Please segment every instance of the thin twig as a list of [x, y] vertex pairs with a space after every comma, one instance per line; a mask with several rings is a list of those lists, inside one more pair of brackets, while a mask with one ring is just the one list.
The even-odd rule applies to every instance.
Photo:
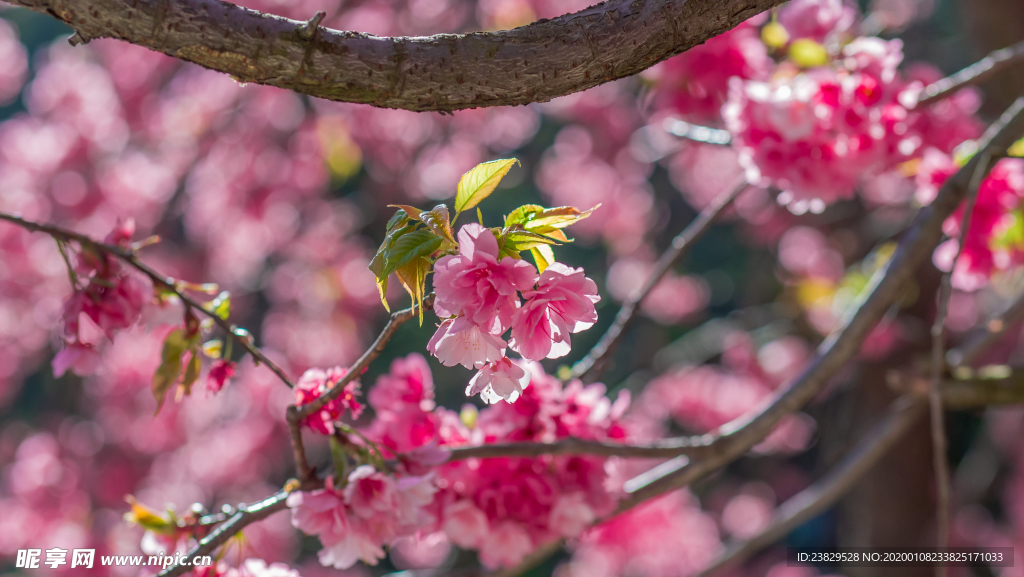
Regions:
[[215, 529], [188, 551], [182, 564], [170, 567], [160, 572], [157, 577], [176, 577], [192, 569], [191, 563], [198, 557], [209, 555], [215, 550], [251, 523], [261, 520], [276, 512], [286, 509], [287, 491], [281, 491], [258, 503], [248, 506], [240, 506], [237, 512], [224, 523]]
[[1013, 326], [1024, 317], [1024, 291], [1005, 310], [988, 321], [979, 332], [969, 337], [958, 347], [947, 352], [947, 361], [951, 366], [962, 367], [969, 367], [975, 363], [979, 357], [1004, 336], [1006, 330]]
[[139, 260], [135, 251], [121, 247], [96, 241], [89, 237], [57, 226], [30, 221], [12, 214], [0, 213], [0, 220], [5, 220], [28, 230], [47, 234], [59, 240], [76, 242], [81, 245], [120, 259], [147, 276], [154, 284], [162, 287], [176, 296], [184, 303], [208, 317], [237, 342], [259, 363], [263, 363], [283, 382], [290, 387], [295, 387], [284, 371], [264, 355], [253, 343], [249, 332], [231, 323], [205, 308], [203, 304], [194, 299], [178, 287], [180, 280], [162, 275]]
[[1016, 101], [986, 132], [979, 142], [980, 154], [973, 157], [955, 174], [946, 181], [931, 205], [923, 209], [888, 264], [874, 276], [860, 301], [838, 331], [829, 336], [819, 348], [819, 352], [808, 364], [797, 378], [781, 391], [773, 402], [757, 413], [727, 424], [708, 436], [713, 447], [706, 456], [698, 460], [677, 461], [673, 470], [665, 470], [654, 479], [630, 485], [630, 496], [620, 502], [620, 512], [654, 497], [688, 485], [738, 458], [767, 435], [782, 417], [799, 409], [815, 397], [828, 380], [856, 354], [868, 333], [889, 309], [920, 265], [925, 262], [941, 239], [943, 222], [957, 207], [966, 195], [968, 185], [982, 154], [988, 152], [998, 156], [1024, 133], [1024, 97]]
[[920, 108], [933, 104], [950, 96], [962, 88], [977, 84], [995, 74], [1018, 62], [1024, 61], [1024, 41], [1012, 46], [994, 51], [981, 60], [948, 77], [942, 79], [931, 84], [924, 89], [916, 106]]
[[717, 129], [690, 123], [684, 121], [676, 118], [669, 118], [664, 121], [663, 126], [666, 132], [675, 136], [696, 142], [726, 146], [730, 144], [732, 139], [729, 131], [722, 129]]
[[682, 232], [673, 239], [670, 246], [657, 261], [643, 287], [623, 303], [612, 324], [600, 340], [583, 359], [574, 364], [571, 372], [572, 378], [580, 378], [590, 383], [600, 376], [607, 361], [607, 356], [612, 353], [621, 341], [640, 304], [649, 294], [668, 271], [692, 248], [694, 244], [711, 226], [723, 212], [748, 185], [745, 177], [741, 176], [700, 213]]
[[[381, 354], [389, 341], [400, 326], [418, 315], [416, 304], [412, 307], [393, 313], [385, 327], [371, 346], [349, 369], [345, 376], [337, 381], [331, 388], [315, 400], [300, 406], [291, 405], [288, 409], [288, 421], [298, 422], [317, 411], [340, 394], [348, 383], [358, 378], [369, 365], [374, 360]], [[431, 310], [435, 295], [431, 293], [423, 301], [423, 310]]]
[[[949, 271], [943, 275], [936, 296], [937, 305], [934, 323], [931, 330], [932, 342], [931, 375], [929, 390], [930, 429], [932, 442], [933, 464], [937, 489], [936, 515], [937, 537], [936, 547], [943, 548], [948, 547], [951, 483], [947, 453], [948, 445], [945, 430], [944, 413], [940, 389], [943, 376], [945, 347], [945, 323], [952, 289], [951, 280], [969, 234], [971, 219], [977, 198], [978, 189], [990, 166], [991, 160], [990, 152], [985, 151], [973, 172], [960, 224], [960, 241]], [[944, 563], [936, 566], [936, 577], [945, 577], [948, 573], [948, 568]]]
[[871, 429], [843, 459], [822, 478], [781, 505], [776, 509], [768, 526], [757, 535], [747, 540], [729, 544], [724, 552], [699, 574], [703, 577], [713, 573], [724, 567], [736, 565], [765, 547], [783, 538], [794, 529], [826, 510], [853, 487], [860, 478], [865, 474], [905, 435], [924, 412], [925, 403], [919, 398], [906, 396], [898, 399], [891, 404], [885, 417]]
[[[295, 461], [297, 478], [303, 484], [307, 483], [314, 479], [314, 472], [310, 465], [305, 451], [301, 433], [301, 426], [299, 421], [288, 419], [288, 425], [293, 455]], [[294, 406], [290, 405], [289, 410]]]

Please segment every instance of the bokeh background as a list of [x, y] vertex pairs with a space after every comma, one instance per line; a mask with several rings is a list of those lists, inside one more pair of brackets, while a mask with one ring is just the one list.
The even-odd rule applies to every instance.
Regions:
[[[145, 260], [158, 270], [193, 282], [215, 282], [233, 294], [234, 317], [290, 373], [352, 363], [382, 327], [385, 318], [368, 265], [395, 202], [429, 207], [452, 198], [459, 175], [479, 162], [513, 155], [521, 161], [484, 206], [487, 224], [522, 204], [603, 206], [569, 231], [576, 243], [558, 248], [559, 260], [584, 269], [600, 286], [599, 324], [576, 336], [570, 357], [545, 363], [550, 374], [582, 357], [610, 323], [620, 302], [639, 286], [660, 251], [739, 171], [732, 149], [685, 141], [665, 131], [665, 118], [675, 117], [671, 65], [545, 104], [423, 115], [315, 100], [273, 88], [242, 85], [225, 76], [112, 40], [71, 48], [68, 28], [44, 15], [10, 7], [0, 12], [0, 209], [103, 237], [120, 217], [134, 217], [141, 237], [157, 233], [163, 242], [144, 251]], [[168, 403], [157, 417], [149, 385], [166, 327], [181, 311], [149, 307], [141, 324], [115, 339], [95, 377], [54, 376], [49, 362], [60, 348], [60, 311], [71, 289], [53, 240], [0, 223], [0, 572], [17, 574], [12, 558], [18, 548], [95, 547], [100, 553], [138, 552], [143, 531], [122, 521], [127, 493], [154, 507], [249, 503], [273, 492], [293, 470], [282, 413], [292, 394], [263, 369], [243, 360], [237, 378], [217, 396], [200, 390], [185, 401]], [[885, 244], [913, 212], [889, 189], [809, 214], [790, 214], [765, 193], [749, 193], [725, 221], [715, 226], [653, 292], [602, 379], [610, 391], [631, 390], [636, 412], [658, 431], [704, 431], [744, 413], [792, 374], [827, 332]], [[717, 552], [724, 540], [757, 534], [774, 508], [828, 470], [895, 396], [886, 384], [886, 372], [928, 351], [927, 318], [939, 273], [928, 269], [891, 320], [890, 331], [833, 381], [826, 395], [778, 432], [764, 450], [658, 505], [649, 522], [663, 528], [664, 544], [645, 553], [666, 560], [657, 575], [687, 575]], [[961, 544], [1019, 544], [1024, 536], [1024, 412], [1013, 408], [949, 416], [950, 460], [955, 472], [954, 542]], [[934, 489], [927, 424], [921, 423], [836, 506], [790, 534], [789, 545], [927, 545], [932, 540]], [[861, 4], [865, 29], [904, 39], [905, 65], [925, 61], [947, 74], [1024, 37], [1024, 4], [1016, 0], [878, 0]], [[387, 35], [417, 35], [510, 27], [584, 8], [586, 0], [251, 0], [246, 6], [302, 20], [326, 9], [325, 26]], [[340, 574], [315, 562], [316, 539], [300, 539], [283, 513], [247, 529], [248, 545], [228, 554], [291, 562], [306, 577]], [[1022, 283], [1011, 277], [980, 292], [954, 294], [950, 328], [957, 335], [1005, 304]], [[423, 351], [436, 319], [429, 315], [425, 328], [409, 322], [361, 380], [366, 390], [396, 357]], [[979, 118], [990, 121], [1024, 90], [1024, 75], [1003, 74], [981, 87]], [[458, 410], [470, 372], [441, 366], [431, 357], [438, 404]], [[734, 575], [813, 576], [815, 571], [782, 567], [784, 548], [769, 548]], [[562, 552], [530, 574], [592, 574], [584, 551]], [[417, 565], [399, 555], [374, 568], [356, 567], [348, 575], [379, 575]], [[822, 573], [925, 575], [928, 569], [881, 570], [822, 567]], [[471, 557], [441, 552], [446, 568], [469, 566]], [[313, 462], [328, 462], [327, 446], [311, 441]], [[135, 575], [134, 568], [97, 568], [92, 574]], [[993, 355], [1014, 358], [1015, 337]], [[393, 289], [391, 303], [406, 303], [408, 296]]]

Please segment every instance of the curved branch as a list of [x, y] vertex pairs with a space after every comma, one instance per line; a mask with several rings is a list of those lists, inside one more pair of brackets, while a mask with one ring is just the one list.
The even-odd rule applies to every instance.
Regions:
[[237, 512], [203, 539], [185, 555], [185, 561], [181, 564], [170, 567], [160, 572], [157, 577], [176, 577], [192, 570], [191, 562], [198, 557], [209, 555], [215, 550], [251, 523], [264, 519], [274, 513], [285, 509], [288, 491], [283, 490], [269, 497], [258, 503], [248, 506], [240, 506]]
[[966, 195], [970, 179], [985, 153], [1002, 154], [1024, 131], [1024, 98], [1020, 98], [990, 127], [979, 141], [979, 152], [956, 173], [945, 182], [932, 204], [923, 210], [886, 267], [877, 273], [864, 293], [865, 296], [839, 331], [830, 336], [821, 346], [816, 357], [809, 362], [800, 375], [760, 412], [725, 425], [710, 437], [711, 450], [706, 457], [698, 460], [675, 459], [627, 483], [626, 489], [631, 494], [620, 503], [619, 511], [624, 511], [663, 493], [686, 486], [738, 458], [767, 435], [782, 417], [799, 409], [812, 400], [832, 376], [856, 354], [868, 333], [896, 300], [906, 282], [911, 279], [920, 265], [929, 259], [932, 251], [942, 238], [942, 224]]
[[573, 14], [538, 21], [513, 30], [413, 37], [380, 37], [364, 33], [336, 31], [317, 26], [314, 14], [308, 23], [278, 17], [215, 0], [5, 0], [10, 3], [52, 15], [75, 29], [73, 44], [96, 38], [116, 38], [231, 75], [241, 82], [267, 84], [326, 99], [418, 111], [447, 111], [488, 106], [519, 105], [546, 101], [635, 74], [663, 60], [696, 46], [761, 12], [781, 4], [783, 0], [610, 0]]

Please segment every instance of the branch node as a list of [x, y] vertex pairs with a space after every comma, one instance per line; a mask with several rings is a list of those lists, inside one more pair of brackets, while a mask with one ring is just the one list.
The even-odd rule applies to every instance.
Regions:
[[73, 35], [68, 38], [69, 44], [74, 47], [76, 46], [88, 44], [92, 38], [87, 36], [83, 34], [79, 31], [76, 31]]
[[298, 28], [298, 33], [299, 37], [305, 40], [309, 40], [313, 38], [317, 32], [320, 24], [326, 16], [326, 12], [322, 10], [316, 12], [309, 20]]

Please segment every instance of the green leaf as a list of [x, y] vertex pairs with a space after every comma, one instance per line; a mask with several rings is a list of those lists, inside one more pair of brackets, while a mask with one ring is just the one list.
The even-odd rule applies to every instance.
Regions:
[[504, 176], [518, 160], [514, 159], [501, 159], [479, 164], [462, 176], [458, 184], [455, 205], [456, 212], [460, 212], [474, 207], [491, 194]]
[[510, 230], [504, 236], [505, 240], [503, 248], [507, 248], [517, 253], [521, 251], [531, 249], [538, 246], [545, 245], [556, 245], [560, 243], [557, 240], [548, 236], [525, 230]]
[[507, 227], [518, 224], [521, 225], [525, 225], [531, 219], [534, 214], [539, 213], [545, 210], [543, 206], [537, 205], [530, 204], [521, 206], [516, 209], [505, 218], [505, 226]]
[[191, 358], [186, 364], [185, 372], [181, 384], [185, 396], [191, 395], [191, 386], [195, 383], [199, 376], [201, 365], [200, 357], [197, 353], [197, 351], [194, 347], [191, 351]]
[[505, 226], [520, 225], [525, 229], [546, 233], [551, 230], [564, 228], [590, 216], [592, 212], [602, 205], [599, 204], [586, 211], [581, 211], [575, 207], [569, 206], [546, 208], [535, 205], [525, 205], [518, 208], [506, 217]]
[[427, 257], [440, 247], [442, 239], [428, 229], [419, 229], [412, 232], [405, 234], [398, 238], [386, 256], [386, 263], [383, 271], [385, 275], [408, 264], [419, 257]]
[[187, 338], [183, 329], [177, 328], [168, 333], [164, 341], [161, 356], [161, 364], [154, 375], [152, 382], [152, 391], [158, 404], [155, 414], [160, 411], [167, 391], [177, 382], [181, 369], [181, 356], [190, 347], [192, 339]]
[[413, 260], [396, 271], [400, 281], [405, 289], [410, 295], [414, 305], [418, 307], [418, 313], [420, 326], [422, 326], [423, 320], [423, 302], [425, 294], [425, 283], [427, 274], [429, 274], [431, 267], [431, 263], [427, 258], [420, 257]]
[[228, 291], [223, 291], [212, 301], [205, 305], [206, 310], [207, 310], [223, 320], [227, 320], [230, 314], [230, 309], [231, 305], [230, 294]]
[[530, 249], [531, 254], [533, 257], [539, 272], [543, 273], [546, 268], [555, 262], [554, 254], [550, 246], [546, 245], [540, 245]]
[[438, 236], [446, 240], [452, 244], [457, 244], [451, 227], [448, 209], [444, 204], [439, 204], [429, 211], [422, 212], [419, 216], [423, 223], [433, 232]]

